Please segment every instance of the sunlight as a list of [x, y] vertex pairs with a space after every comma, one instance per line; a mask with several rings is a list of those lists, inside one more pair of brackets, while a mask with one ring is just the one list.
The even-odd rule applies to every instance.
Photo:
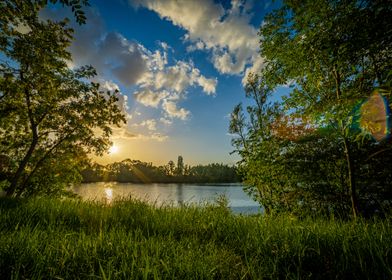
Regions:
[[106, 195], [105, 200], [106, 202], [110, 204], [112, 202], [113, 196], [113, 190], [110, 188], [105, 188], [104, 192], [105, 192]]
[[119, 149], [116, 145], [112, 145], [109, 149], [109, 153], [110, 155], [118, 153]]

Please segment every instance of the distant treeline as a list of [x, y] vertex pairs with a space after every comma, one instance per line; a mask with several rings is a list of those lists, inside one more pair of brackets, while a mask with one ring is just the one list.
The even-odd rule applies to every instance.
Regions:
[[224, 183], [241, 182], [240, 177], [238, 176], [236, 167], [223, 164], [214, 163], [206, 165], [195, 165], [197, 166], [184, 165], [183, 158], [179, 155], [177, 165], [172, 161], [169, 161], [168, 164], [161, 166], [155, 166], [151, 163], [142, 162], [138, 160], [127, 159], [122, 161], [106, 165], [102, 165], [95, 163], [91, 164], [81, 172], [84, 183], [107, 181], [111, 181], [137, 183]]

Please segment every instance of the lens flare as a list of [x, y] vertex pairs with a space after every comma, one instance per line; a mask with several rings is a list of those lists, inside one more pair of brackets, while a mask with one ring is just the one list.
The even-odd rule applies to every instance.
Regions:
[[390, 134], [389, 112], [389, 108], [387, 100], [376, 90], [368, 99], [368, 100], [363, 103], [360, 108], [360, 115], [359, 124], [361, 129], [366, 132], [370, 134], [375, 140], [379, 142], [387, 138]]

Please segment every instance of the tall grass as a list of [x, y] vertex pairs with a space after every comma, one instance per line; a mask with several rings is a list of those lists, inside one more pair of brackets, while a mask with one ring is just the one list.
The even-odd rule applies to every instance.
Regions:
[[169, 207], [157, 208], [138, 201], [119, 201], [110, 206], [97, 203], [74, 200], [40, 199], [20, 200], [1, 198], [0, 203], [0, 279], [7, 279], [163, 279], [368, 279], [392, 279], [392, 230], [391, 219], [368, 221], [364, 220], [352, 221], [313, 219], [297, 220], [287, 216], [266, 217], [233, 215], [224, 206], [188, 207], [177, 208]]

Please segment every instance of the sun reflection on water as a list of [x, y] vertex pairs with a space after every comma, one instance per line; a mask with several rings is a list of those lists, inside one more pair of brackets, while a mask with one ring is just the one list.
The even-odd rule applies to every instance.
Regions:
[[113, 198], [113, 189], [108, 187], [104, 189], [105, 194], [106, 196], [105, 198], [106, 202], [110, 204], [112, 202]]

